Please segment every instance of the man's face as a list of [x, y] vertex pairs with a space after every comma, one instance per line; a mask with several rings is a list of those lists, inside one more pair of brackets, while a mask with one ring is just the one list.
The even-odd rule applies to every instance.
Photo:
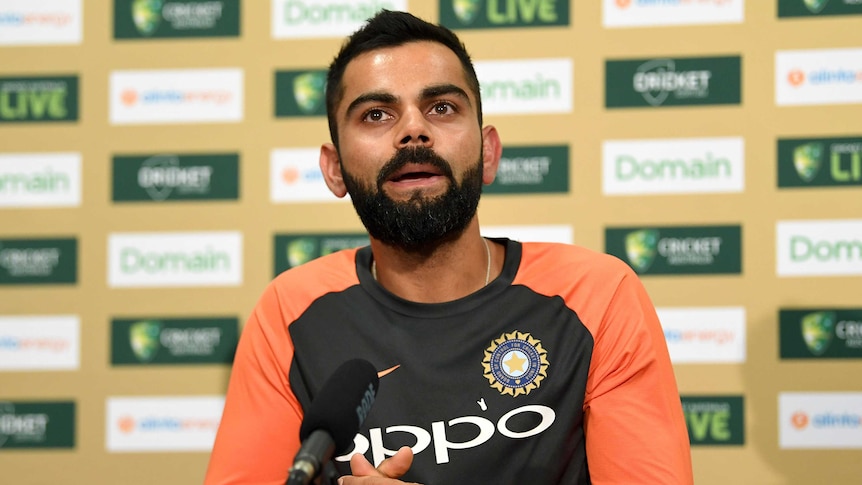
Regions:
[[415, 251], [433, 247], [435, 243], [460, 235], [474, 217], [483, 182], [482, 135], [477, 119], [476, 101], [470, 93], [460, 62], [454, 53], [444, 46], [430, 42], [414, 42], [361, 54], [347, 65], [343, 78], [344, 95], [336, 111], [339, 139], [339, 156], [344, 183], [358, 213], [371, 236], [387, 244]]

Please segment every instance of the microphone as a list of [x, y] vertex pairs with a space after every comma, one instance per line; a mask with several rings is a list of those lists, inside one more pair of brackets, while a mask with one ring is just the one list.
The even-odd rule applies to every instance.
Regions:
[[369, 361], [361, 359], [353, 359], [341, 364], [328, 379], [312, 402], [303, 419], [300, 429], [300, 440], [302, 444], [289, 471], [287, 485], [307, 485], [319, 475], [324, 464], [330, 461], [333, 457], [347, 452], [374, 401], [378, 387], [379, 381], [376, 369]]

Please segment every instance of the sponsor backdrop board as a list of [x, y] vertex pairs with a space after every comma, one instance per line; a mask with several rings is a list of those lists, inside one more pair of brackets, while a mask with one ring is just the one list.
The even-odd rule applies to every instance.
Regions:
[[862, 57], [862, 3], [855, 0], [723, 0], [719, 1], [545, 0], [0, 0], [0, 372], [0, 465], [3, 483], [176, 484], [202, 483], [237, 341], [253, 305], [274, 275], [311, 259], [369, 241], [348, 199], [331, 196], [318, 170], [318, 148], [329, 139], [323, 94], [326, 67], [346, 36], [379, 8], [409, 11], [454, 29], [468, 45], [481, 85], [486, 123], [496, 125], [504, 142], [502, 165], [478, 208], [485, 236], [573, 243], [617, 256], [634, 269], [657, 306], [678, 381], [690, 437], [696, 484], [856, 484], [862, 476], [859, 375], [862, 370]]

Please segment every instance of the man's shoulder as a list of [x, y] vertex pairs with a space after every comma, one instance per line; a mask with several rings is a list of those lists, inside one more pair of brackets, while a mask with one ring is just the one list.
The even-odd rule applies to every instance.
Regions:
[[563, 267], [574, 265], [582, 269], [590, 269], [625, 273], [630, 271], [630, 267], [625, 263], [615, 256], [578, 245], [573, 244], [549, 242], [521, 242], [523, 264], [539, 264]]
[[356, 254], [359, 248], [353, 248], [339, 251], [322, 256], [303, 263], [286, 270], [276, 276], [269, 285], [281, 290], [310, 292], [316, 290], [323, 293], [342, 290], [359, 282], [356, 270]]

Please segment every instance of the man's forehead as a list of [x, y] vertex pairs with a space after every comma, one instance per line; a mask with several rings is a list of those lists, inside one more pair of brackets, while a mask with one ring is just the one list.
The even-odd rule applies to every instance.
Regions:
[[429, 41], [415, 41], [396, 46], [388, 46], [364, 52], [353, 59], [347, 64], [341, 81], [343, 97], [341, 101], [352, 101], [348, 99], [367, 91], [388, 91], [411, 80], [415, 80], [414, 87], [422, 86], [422, 88], [433, 85], [450, 84], [458, 86], [469, 92], [469, 85], [463, 66], [458, 57], [452, 50], [440, 43]]

